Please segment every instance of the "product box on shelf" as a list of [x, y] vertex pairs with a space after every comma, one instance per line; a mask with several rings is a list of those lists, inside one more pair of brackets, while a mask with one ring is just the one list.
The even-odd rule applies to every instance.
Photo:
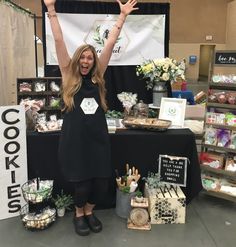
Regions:
[[186, 198], [184, 194], [179, 186], [169, 186], [160, 187], [156, 189], [150, 189], [146, 183], [144, 193], [145, 197], [148, 197], [149, 203], [149, 208], [148, 208], [151, 220], [151, 224], [181, 224], [185, 223], [186, 211]]
[[224, 164], [224, 154], [222, 154], [215, 152], [201, 152], [199, 159], [201, 164], [204, 165], [217, 169], [222, 169]]
[[206, 174], [202, 172], [201, 175], [202, 184], [203, 188], [207, 191], [219, 192], [221, 184], [220, 186], [220, 179], [216, 177], [212, 176], [208, 174]]
[[236, 156], [231, 156], [233, 157], [227, 157], [225, 166], [225, 170], [228, 171], [232, 172], [236, 172]]

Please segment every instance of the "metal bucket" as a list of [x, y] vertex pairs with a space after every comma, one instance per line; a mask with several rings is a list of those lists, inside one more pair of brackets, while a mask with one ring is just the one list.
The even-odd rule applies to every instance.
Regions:
[[161, 102], [161, 98], [163, 97], [167, 97], [167, 91], [166, 82], [164, 81], [160, 81], [158, 82], [154, 82], [153, 93], [153, 105], [157, 107], [160, 107]]
[[132, 209], [131, 204], [131, 198], [134, 197], [135, 197], [135, 192], [131, 193], [125, 193], [117, 189], [116, 192], [116, 206], [115, 211], [118, 216], [122, 218], [128, 218], [131, 210]]

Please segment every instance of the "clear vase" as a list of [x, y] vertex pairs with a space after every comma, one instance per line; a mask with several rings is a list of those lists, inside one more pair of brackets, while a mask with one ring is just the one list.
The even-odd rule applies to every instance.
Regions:
[[154, 84], [152, 92], [153, 92], [153, 105], [157, 107], [160, 107], [161, 102], [161, 98], [163, 97], [167, 97], [167, 92], [166, 81], [155, 81]]

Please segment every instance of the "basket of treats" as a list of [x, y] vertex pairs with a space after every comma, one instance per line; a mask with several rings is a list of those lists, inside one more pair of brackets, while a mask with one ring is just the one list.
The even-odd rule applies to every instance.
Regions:
[[128, 128], [139, 129], [145, 129], [155, 131], [163, 131], [167, 130], [170, 126], [172, 121], [160, 119], [154, 118], [141, 118], [127, 117], [129, 118], [125, 118], [122, 122], [124, 126]]
[[20, 213], [21, 219], [23, 224], [26, 229], [33, 230], [43, 230], [49, 227], [56, 219], [56, 209], [47, 207], [47, 208], [42, 209], [40, 212], [31, 212], [29, 211], [29, 207], [30, 206], [26, 205], [21, 208]]
[[51, 198], [53, 186], [53, 180], [40, 180], [39, 178], [35, 178], [35, 179], [30, 180], [23, 184], [21, 188], [22, 190], [23, 195], [26, 202], [33, 203], [33, 204], [40, 203]]

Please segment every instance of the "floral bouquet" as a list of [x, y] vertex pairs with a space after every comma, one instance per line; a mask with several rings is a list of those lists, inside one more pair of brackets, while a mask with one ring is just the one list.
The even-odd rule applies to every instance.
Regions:
[[174, 81], [177, 79], [175, 78], [180, 78], [185, 81], [184, 71], [185, 72], [180, 63], [179, 64], [176, 60], [166, 57], [167, 58], [163, 58], [151, 60], [147, 60], [142, 63], [142, 64], [137, 66], [136, 68], [136, 72], [137, 76], [141, 76], [142, 78], [146, 79], [147, 86], [147, 89], [152, 89], [155, 81]]
[[137, 100], [137, 94], [134, 94], [130, 92], [123, 92], [119, 94], [117, 94], [117, 96], [119, 100], [122, 104], [127, 114], [129, 114], [132, 107], [132, 106], [136, 104]]

